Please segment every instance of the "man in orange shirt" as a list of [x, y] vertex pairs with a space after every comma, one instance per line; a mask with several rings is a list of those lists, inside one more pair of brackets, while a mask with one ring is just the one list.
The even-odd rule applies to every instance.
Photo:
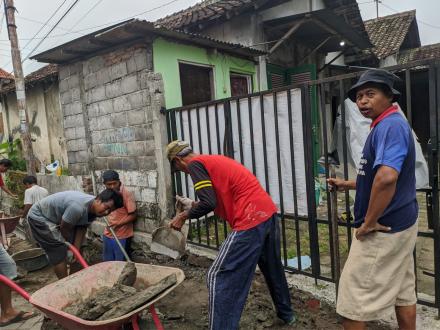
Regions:
[[[123, 207], [117, 209], [108, 215], [108, 219], [110, 226], [114, 229], [115, 233], [125, 250], [129, 249], [130, 241], [133, 236], [133, 223], [136, 219], [136, 203], [133, 194], [127, 190], [120, 180], [117, 172], [113, 170], [106, 170], [102, 176], [104, 185], [109, 189], [112, 189], [120, 194], [123, 200]], [[125, 259], [123, 254], [110, 231], [106, 229], [103, 236], [104, 249], [103, 254], [103, 261], [124, 261]]]

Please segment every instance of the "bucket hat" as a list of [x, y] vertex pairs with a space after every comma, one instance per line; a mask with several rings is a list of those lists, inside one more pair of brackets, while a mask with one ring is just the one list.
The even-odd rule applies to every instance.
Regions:
[[393, 102], [397, 101], [400, 96], [400, 92], [393, 88], [396, 81], [400, 81], [399, 77], [388, 71], [381, 69], [371, 69], [364, 72], [360, 77], [357, 83], [353, 85], [350, 89], [347, 94], [351, 101], [356, 102], [356, 94], [358, 89], [364, 85], [368, 83], [378, 83], [384, 85], [389, 88], [393, 95], [394, 95]]

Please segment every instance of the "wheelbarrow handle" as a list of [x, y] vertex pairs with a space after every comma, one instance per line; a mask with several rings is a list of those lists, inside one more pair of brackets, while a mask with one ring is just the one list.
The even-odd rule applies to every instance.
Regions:
[[77, 248], [75, 246], [68, 242], [65, 242], [65, 243], [70, 251], [72, 252], [76, 259], [81, 265], [84, 268], [88, 268], [89, 266], [85, 260], [81, 255]]
[[16, 284], [16, 283], [5, 276], [0, 274], [0, 281], [15, 291], [28, 301], [30, 300], [30, 294], [22, 288]]

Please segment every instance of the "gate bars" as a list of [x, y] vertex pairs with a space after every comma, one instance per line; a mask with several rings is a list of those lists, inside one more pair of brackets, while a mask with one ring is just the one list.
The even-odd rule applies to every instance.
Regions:
[[[329, 147], [328, 132], [332, 131], [333, 119], [329, 110], [331, 96], [339, 101], [342, 121], [342, 137], [346, 136], [346, 109], [344, 103], [347, 89], [362, 72], [355, 72], [247, 95], [165, 110], [169, 141], [177, 139], [188, 140], [196, 152], [208, 154], [223, 154], [240, 162], [252, 172], [275, 201], [279, 209], [282, 243], [282, 260], [286, 270], [330, 282], [337, 282], [335, 267], [331, 214], [330, 196], [326, 181], [329, 176]], [[440, 241], [438, 179], [438, 141], [440, 81], [440, 65], [432, 59], [386, 68], [404, 77], [407, 104], [406, 108], [409, 124], [420, 109], [416, 109], [411, 92], [411, 74], [413, 70], [426, 71], [429, 82], [428, 98], [429, 102], [429, 130], [428, 157], [430, 189], [419, 189], [418, 194], [424, 194], [426, 199], [427, 230], [419, 230], [418, 239], [431, 239], [434, 245], [432, 258], [433, 268], [433, 300], [419, 297], [418, 303], [437, 308], [440, 316]], [[211, 214], [201, 219], [190, 221], [189, 241], [193, 244], [217, 250], [230, 230], [225, 221]], [[346, 192], [342, 197], [346, 220], [339, 218], [338, 231], [341, 237], [345, 236], [346, 246], [339, 245], [341, 259], [337, 262], [343, 265], [352, 239], [351, 206], [350, 194]], [[173, 192], [195, 198], [192, 182], [186, 174], [172, 174]], [[316, 173], [313, 157], [316, 136], [312, 124], [315, 115], [319, 120], [320, 153], [324, 156], [324, 174]], [[347, 140], [343, 138], [340, 170], [345, 179], [349, 179], [348, 151]], [[316, 182], [317, 177], [325, 187], [324, 201], [318, 205]], [[313, 109], [311, 97], [315, 93], [318, 98], [318, 109]], [[426, 275], [415, 258], [417, 274]], [[310, 260], [305, 255], [310, 255]]]

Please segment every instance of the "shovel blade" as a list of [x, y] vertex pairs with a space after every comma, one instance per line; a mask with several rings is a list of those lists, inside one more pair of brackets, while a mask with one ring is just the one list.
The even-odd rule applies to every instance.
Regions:
[[161, 254], [166, 255], [174, 259], [180, 258], [185, 252], [186, 248], [186, 238], [183, 233], [167, 227], [163, 227], [155, 230], [152, 235], [152, 243], [150, 247], [151, 251], [157, 253]]

